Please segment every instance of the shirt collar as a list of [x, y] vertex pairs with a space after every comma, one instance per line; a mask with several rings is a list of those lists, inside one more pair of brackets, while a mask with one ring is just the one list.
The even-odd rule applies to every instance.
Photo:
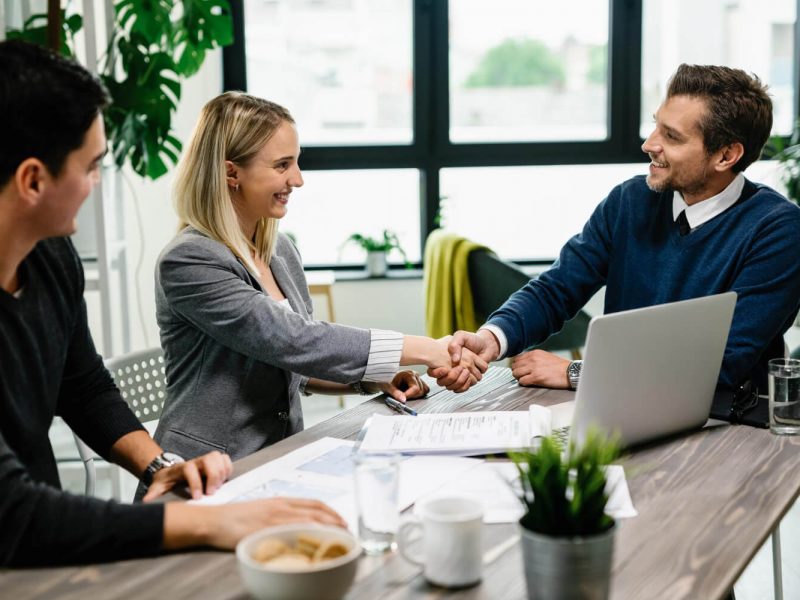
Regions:
[[676, 190], [673, 195], [673, 220], [677, 220], [678, 216], [685, 210], [688, 223], [692, 229], [696, 228], [722, 213], [733, 205], [740, 198], [745, 182], [744, 174], [739, 173], [727, 187], [716, 195], [690, 206], [686, 204], [681, 193]]

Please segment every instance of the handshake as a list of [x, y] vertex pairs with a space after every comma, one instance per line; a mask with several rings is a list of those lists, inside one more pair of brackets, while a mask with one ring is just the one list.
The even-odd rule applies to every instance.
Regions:
[[428, 363], [428, 375], [436, 379], [438, 385], [459, 393], [464, 392], [481, 380], [482, 376], [486, 371], [490, 362], [496, 359], [500, 353], [500, 345], [494, 335], [488, 330], [480, 330], [476, 333], [458, 331], [451, 336], [447, 336], [435, 341], [444, 351], [437, 354], [434, 361]]

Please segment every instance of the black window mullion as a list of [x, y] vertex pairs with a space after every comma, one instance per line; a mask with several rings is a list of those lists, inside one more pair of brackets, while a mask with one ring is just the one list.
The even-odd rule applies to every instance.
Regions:
[[609, 36], [609, 84], [608, 89], [609, 99], [610, 137], [616, 162], [634, 162], [642, 160], [640, 128], [641, 100], [642, 24], [642, 0], [611, 0]]
[[413, 122], [415, 155], [420, 173], [420, 250], [422, 255], [427, 237], [432, 230], [438, 226], [437, 219], [439, 208], [439, 163], [435, 152], [436, 140], [440, 126], [438, 107], [440, 95], [437, 79], [440, 74], [436, 57], [440, 50], [441, 40], [437, 40], [436, 31], [440, 24], [440, 5], [447, 5], [443, 0], [414, 0], [413, 30], [414, 34], [413, 46], [414, 50], [413, 64], [414, 76], [413, 96], [414, 110]]
[[223, 48], [223, 91], [236, 90], [247, 91], [245, 38], [244, 25], [244, 0], [230, 0], [230, 4], [233, 27], [233, 44]]

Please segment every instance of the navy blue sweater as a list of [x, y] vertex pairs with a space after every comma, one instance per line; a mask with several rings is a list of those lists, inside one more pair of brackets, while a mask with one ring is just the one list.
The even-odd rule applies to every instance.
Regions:
[[642, 175], [618, 185], [596, 209], [582, 231], [566, 243], [553, 267], [515, 293], [490, 318], [488, 322], [500, 327], [508, 338], [508, 355], [514, 355], [542, 341], [559, 329], [605, 284], [605, 313], [610, 313], [734, 290], [738, 298], [718, 383], [728, 389], [752, 377], [763, 384], [767, 359], [783, 354], [783, 334], [789, 328], [800, 306], [800, 209], [772, 189], [746, 180], [741, 197], [732, 207], [682, 237], [672, 215], [672, 192], [660, 193], [650, 191]]

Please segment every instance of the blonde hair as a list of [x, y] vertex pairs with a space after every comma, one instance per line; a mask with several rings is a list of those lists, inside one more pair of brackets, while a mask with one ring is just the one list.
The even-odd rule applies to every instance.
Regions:
[[283, 122], [295, 123], [287, 109], [272, 102], [240, 92], [226, 92], [213, 99], [204, 106], [189, 143], [177, 167], [174, 195], [175, 207], [180, 221], [179, 230], [191, 226], [207, 236], [224, 244], [256, 275], [258, 270], [251, 256], [251, 251], [269, 265], [277, 237], [278, 220], [270, 218], [261, 218], [257, 224], [253, 241], [243, 233], [233, 205], [232, 192], [227, 183], [225, 160], [243, 167], [259, 152]]

